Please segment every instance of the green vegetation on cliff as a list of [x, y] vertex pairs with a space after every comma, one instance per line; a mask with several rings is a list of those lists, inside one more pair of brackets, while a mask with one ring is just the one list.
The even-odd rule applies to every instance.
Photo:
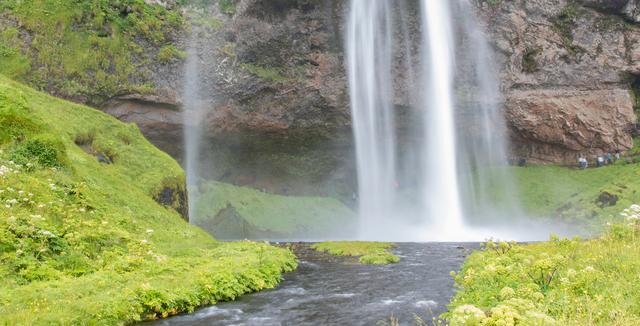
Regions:
[[176, 162], [146, 141], [135, 126], [124, 124], [98, 111], [51, 97], [0, 76], [0, 242], [0, 324], [13, 325], [89, 324], [114, 325], [190, 311], [199, 306], [223, 300], [231, 300], [244, 293], [272, 287], [280, 280], [281, 273], [296, 268], [295, 258], [291, 252], [258, 243], [222, 243], [216, 241], [203, 231], [186, 223], [176, 210], [184, 211], [184, 174]]
[[460, 325], [640, 325], [640, 283], [637, 278], [640, 273], [640, 206], [634, 205], [625, 211], [626, 223], [610, 225], [602, 237], [587, 241], [552, 238], [549, 242], [523, 245], [488, 242], [484, 250], [473, 253], [466, 261], [460, 273], [454, 276], [459, 289], [452, 302], [449, 313], [445, 314], [453, 326]]
[[143, 0], [118, 0], [60, 1], [38, 0], [27, 1], [13, 0], [2, 0], [0, 4], [0, 73], [56, 95], [93, 104], [99, 104], [112, 97], [126, 93], [148, 91], [152, 85], [147, 85], [148, 71], [143, 68], [155, 59], [163, 63], [182, 56], [171, 44], [174, 31], [182, 29], [183, 19], [179, 12], [168, 10], [158, 5], [149, 5]]
[[[338, 200], [332, 198], [318, 197], [286, 196], [266, 193], [246, 187], [240, 187], [218, 182], [207, 182], [200, 185], [200, 193], [196, 196], [195, 219], [193, 222], [214, 233], [219, 232], [227, 237], [246, 238], [263, 238], [314, 237], [334, 235], [341, 231], [347, 233], [355, 221], [355, 213]], [[340, 230], [335, 229], [339, 226]]]
[[[572, 222], [578, 221], [594, 230], [600, 231], [605, 222], [619, 220], [618, 211], [636, 202], [640, 202], [640, 185], [637, 181], [640, 176], [640, 164], [620, 162], [615, 164], [599, 168], [580, 169], [555, 166], [548, 166], [510, 167], [508, 172], [514, 177], [515, 190], [520, 205], [524, 213], [533, 218], [538, 217], [557, 221]], [[496, 184], [492, 189], [491, 198], [499, 203], [509, 200], [514, 194]]]
[[381, 265], [399, 262], [400, 258], [389, 251], [394, 245], [390, 243], [376, 242], [352, 241], [336, 241], [332, 242], [324, 242], [313, 244], [311, 248], [321, 252], [326, 252], [333, 255], [340, 256], [354, 256], [359, 257], [359, 262], [363, 264], [370, 264]]

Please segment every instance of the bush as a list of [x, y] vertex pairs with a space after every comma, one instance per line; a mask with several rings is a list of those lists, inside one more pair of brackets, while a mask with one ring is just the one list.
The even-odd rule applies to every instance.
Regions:
[[[454, 325], [640, 325], [640, 288], [636, 278], [640, 271], [640, 253], [637, 249], [640, 232], [640, 205], [633, 205], [620, 214], [626, 219], [624, 223], [610, 225], [604, 235], [597, 239], [582, 241], [577, 238], [570, 240], [553, 236], [549, 242], [521, 245], [488, 243], [484, 250], [476, 252], [469, 256], [459, 274], [452, 273], [459, 288], [449, 307], [450, 311], [442, 316]], [[495, 250], [502, 247], [506, 250]]]
[[29, 140], [19, 144], [12, 154], [12, 160], [18, 164], [25, 165], [36, 163], [43, 167], [63, 167], [66, 161], [64, 144], [60, 141], [49, 138], [36, 138], [38, 139]]

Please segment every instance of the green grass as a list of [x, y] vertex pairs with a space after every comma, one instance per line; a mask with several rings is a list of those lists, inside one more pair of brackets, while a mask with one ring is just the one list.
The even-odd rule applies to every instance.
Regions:
[[549, 242], [524, 245], [488, 242], [484, 250], [475, 252], [468, 257], [460, 273], [454, 276], [459, 289], [449, 306], [450, 312], [444, 315], [454, 325], [640, 325], [640, 283], [637, 278], [640, 273], [640, 224], [637, 219], [640, 207], [636, 207], [635, 217], [622, 224], [611, 225], [602, 237], [587, 241], [552, 238]]
[[[617, 218], [619, 211], [635, 202], [640, 202], [640, 185], [637, 181], [640, 176], [640, 164], [626, 164], [619, 162], [618, 164], [597, 168], [583, 170], [560, 167], [547, 167], [543, 166], [512, 169], [519, 192], [519, 197], [523, 208], [527, 213], [538, 216], [558, 218], [566, 220], [578, 220], [600, 226], [605, 222]], [[616, 204], [612, 206], [603, 205], [597, 201], [602, 193], [607, 193], [618, 197]]]
[[201, 191], [197, 196], [195, 213], [201, 220], [193, 221], [198, 224], [205, 224], [215, 218], [219, 212], [230, 206], [247, 222], [258, 229], [286, 235], [310, 235], [327, 234], [335, 229], [338, 225], [345, 229], [356, 220], [355, 213], [339, 201], [333, 198], [288, 196], [265, 193], [248, 187], [240, 187], [218, 182], [207, 182], [199, 187]]
[[246, 71], [264, 80], [274, 82], [283, 82], [291, 80], [283, 74], [283, 69], [278, 67], [265, 67], [253, 64], [247, 63], [243, 63], [239, 66]]
[[332, 242], [324, 242], [313, 244], [311, 247], [316, 250], [322, 252], [326, 252], [333, 255], [342, 256], [355, 256], [359, 257], [359, 262], [363, 264], [374, 264], [381, 265], [399, 262], [400, 258], [389, 251], [394, 245], [390, 243], [376, 242], [346, 241], [336, 241]]
[[[280, 280], [281, 273], [296, 268], [295, 256], [289, 251], [253, 242], [232, 243], [217, 242], [202, 230], [186, 223], [174, 208], [179, 208], [180, 194], [184, 192], [184, 173], [175, 161], [151, 145], [134, 125], [126, 125], [101, 112], [51, 97], [0, 76], [0, 242], [0, 325], [90, 324], [115, 325], [191, 311], [198, 306], [233, 299], [244, 293], [272, 287]], [[165, 207], [157, 203], [153, 198], [168, 187], [174, 194]], [[114, 159], [112, 164], [99, 163], [95, 153], [103, 153]]]
[[166, 64], [167, 54], [180, 54], [166, 52], [167, 46], [171, 47], [173, 30], [184, 28], [184, 20], [178, 10], [168, 10], [158, 5], [149, 5], [143, 0], [129, 0], [111, 1], [103, 0], [67, 1], [35, 0], [31, 1], [3, 0], [0, 4], [0, 14], [3, 18], [0, 22], [0, 73], [55, 95], [82, 101], [92, 104], [99, 104], [115, 96], [132, 92], [147, 92], [152, 86], [147, 83], [148, 77], [144, 67], [156, 59]]

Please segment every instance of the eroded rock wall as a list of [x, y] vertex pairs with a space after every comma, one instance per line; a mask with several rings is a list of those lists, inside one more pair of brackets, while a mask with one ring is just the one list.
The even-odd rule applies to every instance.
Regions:
[[[347, 0], [237, 0], [232, 12], [223, 10], [215, 4], [191, 13], [191, 19], [198, 27], [199, 60], [207, 67], [203, 87], [211, 95], [208, 101], [207, 129], [217, 167], [211, 176], [229, 182], [248, 185], [276, 192], [286, 192], [308, 182], [316, 183], [353, 177], [353, 155], [349, 106], [343, 48], [344, 19], [348, 4]], [[626, 1], [507, 0], [495, 1], [472, 0], [494, 49], [499, 66], [505, 113], [512, 140], [511, 156], [543, 163], [573, 163], [578, 155], [592, 156], [617, 149], [624, 150], [633, 146], [631, 135], [635, 122], [634, 101], [630, 88], [640, 75], [640, 30], [637, 24], [638, 3], [634, 0]], [[182, 62], [156, 67], [152, 81], [157, 87], [157, 99], [133, 94], [112, 101], [104, 110], [124, 120], [138, 123], [151, 140], [179, 158], [181, 151], [182, 121], [179, 116], [183, 75]], [[406, 83], [398, 82], [394, 102], [400, 112], [410, 105]], [[416, 50], [415, 37], [400, 45], [396, 58], [399, 66], [412, 60], [402, 48]], [[417, 33], [419, 27], [415, 15], [398, 15], [410, 33]], [[187, 30], [176, 42], [179, 48], [186, 49], [188, 36]], [[417, 6], [417, 0], [397, 1], [409, 11]], [[398, 69], [394, 78], [405, 81], [407, 72]], [[400, 43], [404, 37], [398, 29]], [[343, 193], [351, 193], [348, 185]]]

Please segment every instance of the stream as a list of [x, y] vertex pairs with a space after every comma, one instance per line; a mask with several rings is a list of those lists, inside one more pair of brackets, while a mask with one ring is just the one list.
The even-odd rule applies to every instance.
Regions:
[[200, 309], [193, 313], [153, 322], [147, 324], [156, 325], [259, 325], [263, 326], [294, 325], [387, 325], [392, 315], [398, 319], [401, 325], [413, 325], [417, 315], [430, 324], [432, 318], [446, 311], [446, 306], [454, 293], [451, 271], [458, 271], [465, 257], [471, 250], [480, 247], [475, 243], [399, 243], [392, 251], [401, 258], [400, 263], [382, 266], [362, 265], [352, 258], [336, 257], [314, 251], [304, 244], [295, 250], [299, 260], [298, 270], [284, 275], [284, 280], [274, 289], [242, 296], [238, 300]]

